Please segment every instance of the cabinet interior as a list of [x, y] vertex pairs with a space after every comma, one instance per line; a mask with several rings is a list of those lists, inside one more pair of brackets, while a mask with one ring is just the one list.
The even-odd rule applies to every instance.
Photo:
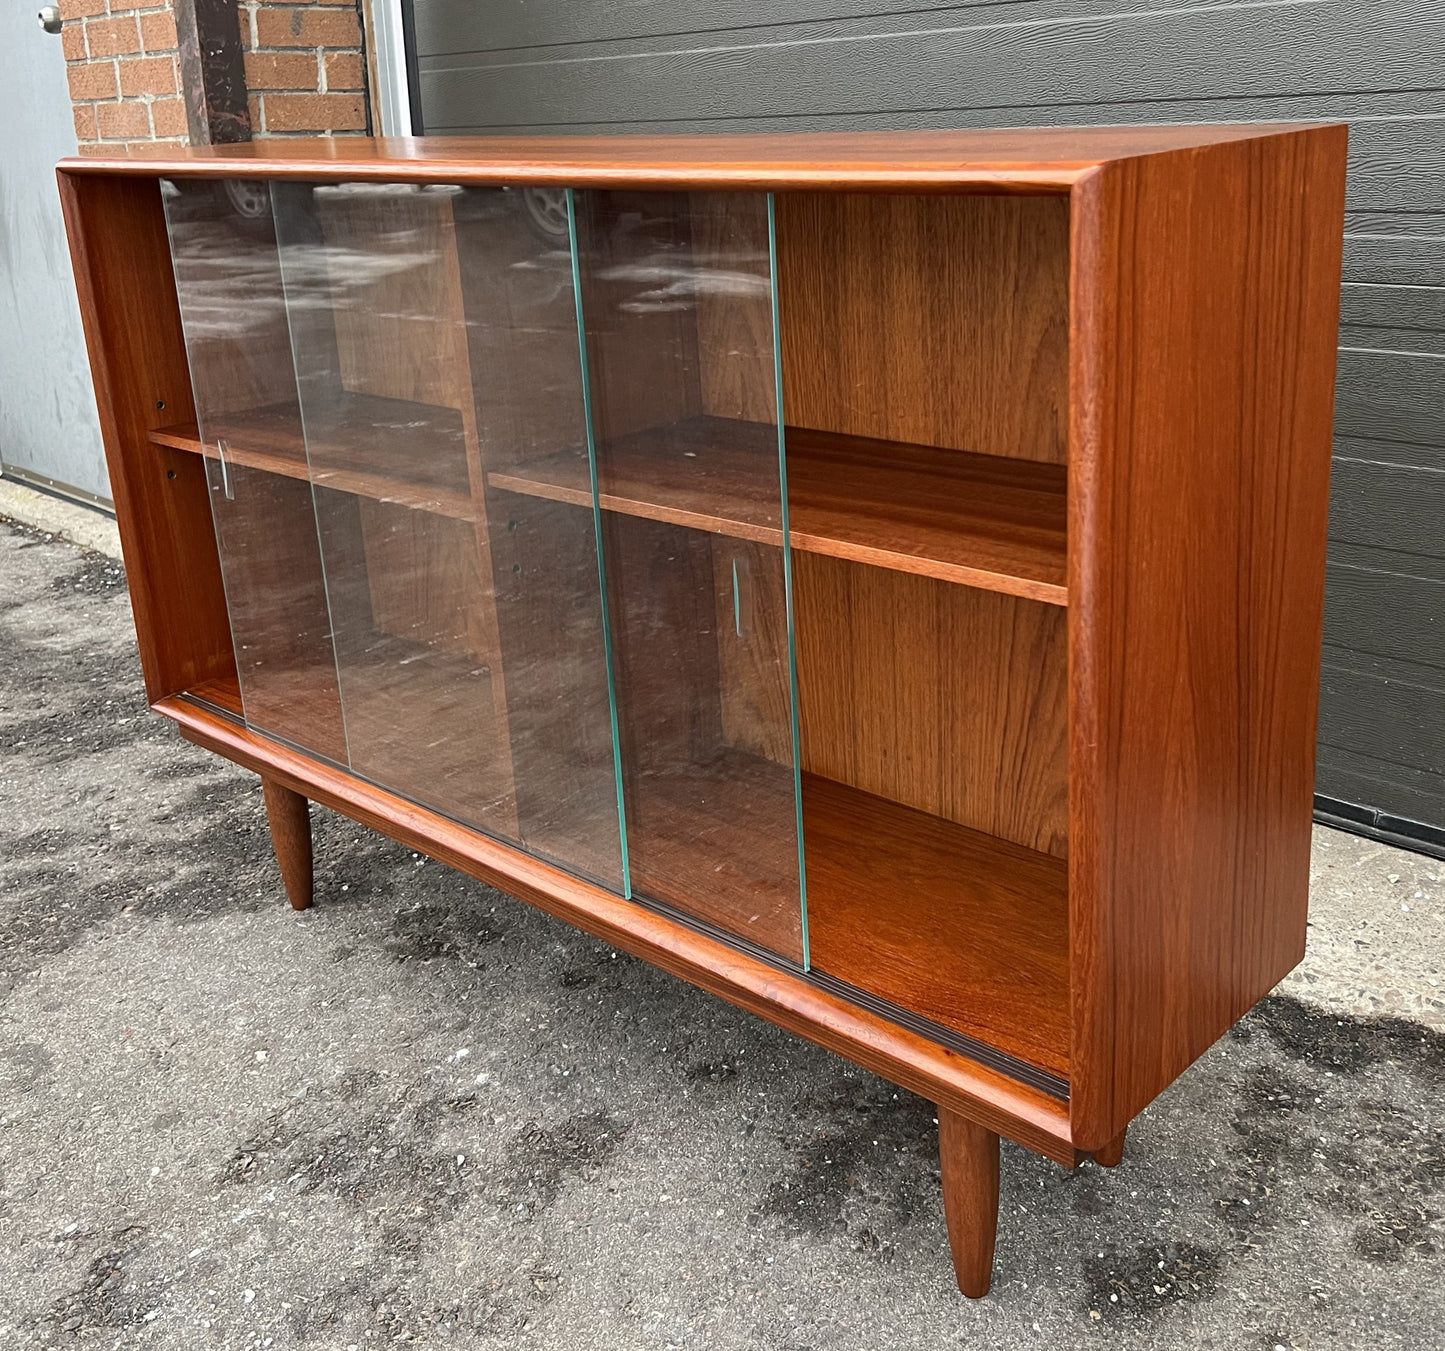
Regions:
[[191, 693], [375, 782], [783, 960], [1064, 1086], [1069, 1070], [1066, 544], [1069, 210], [1066, 196], [991, 195], [579, 193], [571, 220], [552, 194], [491, 189], [276, 185], [270, 208], [249, 211], [223, 183], [178, 183], [165, 189], [198, 418], [152, 433], [154, 442], [205, 456], [240, 683]]

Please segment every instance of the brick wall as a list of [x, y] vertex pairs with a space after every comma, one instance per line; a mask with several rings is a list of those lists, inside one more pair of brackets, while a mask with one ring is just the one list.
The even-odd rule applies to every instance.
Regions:
[[62, 35], [78, 142], [82, 145], [94, 143], [184, 141], [187, 127], [184, 103], [180, 97], [176, 26], [170, 7], [136, 7], [117, 0], [112, 10], [106, 0], [59, 0], [64, 24]]
[[298, 5], [277, 4], [266, 0], [241, 0], [241, 31], [253, 134], [258, 136], [368, 131], [368, 117], [362, 36], [356, 0], [324, 0]]
[[[187, 128], [175, 15], [169, 3], [135, 5], [126, 0], [60, 0], [63, 43], [79, 145], [186, 142]], [[282, 4], [264, 0], [239, 0], [238, 17], [253, 135], [306, 135], [367, 132], [369, 121], [363, 41], [357, 0], [317, 0], [303, 4]]]

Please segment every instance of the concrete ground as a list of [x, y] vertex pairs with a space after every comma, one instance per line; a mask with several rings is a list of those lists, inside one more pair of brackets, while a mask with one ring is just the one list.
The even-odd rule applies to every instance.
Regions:
[[975, 1304], [952, 1292], [930, 1105], [331, 813], [317, 809], [318, 906], [302, 915], [286, 907], [254, 778], [190, 746], [145, 711], [123, 574], [112, 559], [58, 540], [48, 532], [0, 523], [0, 1347], [356, 1348], [395, 1342], [457, 1347], [904, 1349], [954, 1347], [1422, 1348], [1444, 1341], [1445, 1009], [1445, 864], [1322, 829], [1316, 834], [1314, 935], [1307, 964], [1136, 1122], [1123, 1168], [1065, 1170], [1006, 1144], [995, 1293]]

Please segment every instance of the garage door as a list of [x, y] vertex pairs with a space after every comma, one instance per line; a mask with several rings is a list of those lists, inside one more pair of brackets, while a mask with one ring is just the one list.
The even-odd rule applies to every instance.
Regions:
[[1073, 0], [931, 6], [910, 0], [798, 0], [785, 24], [764, 0], [569, 0], [543, 6], [532, 0], [414, 0], [415, 102], [426, 133], [741, 131], [1310, 119], [1347, 120], [1352, 142], [1317, 806], [1322, 815], [1445, 854], [1445, 61], [1445, 6], [1438, 0], [1296, 0], [1169, 7], [1122, 1], [1102, 12]]

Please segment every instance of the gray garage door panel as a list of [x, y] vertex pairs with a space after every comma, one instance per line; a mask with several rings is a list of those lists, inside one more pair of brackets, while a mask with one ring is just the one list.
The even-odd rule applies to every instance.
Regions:
[[[448, 126], [686, 120], [701, 116], [793, 117], [967, 106], [1018, 109], [1144, 101], [1248, 99], [1263, 88], [1322, 98], [1343, 89], [1357, 94], [1439, 86], [1439, 52], [1445, 49], [1445, 12], [1435, 0], [1324, 0], [1320, 3], [1121, 10], [1101, 16], [1093, 5], [1060, 6], [1074, 14], [1043, 17], [1037, 4], [1004, 5], [982, 11], [909, 15], [906, 28], [896, 20], [843, 21], [800, 33], [796, 25], [709, 34], [703, 39], [665, 37], [475, 54], [420, 52], [426, 126], [438, 132]], [[1362, 69], [1357, 45], [1368, 30], [1371, 61]]]
[[1321, 720], [1327, 729], [1323, 744], [1361, 756], [1367, 756], [1438, 778], [1445, 789], [1445, 722], [1435, 715], [1445, 694], [1445, 683], [1438, 672], [1411, 672], [1420, 683], [1394, 675], [1330, 665], [1335, 654], [1327, 651], [1321, 690]]
[[[919, 9], [918, 0], [791, 0], [788, 25], [760, 24], [758, 0], [611, 0], [605, 5], [586, 0], [540, 5], [534, 0], [493, 0], [486, 4], [448, 5], [418, 3], [415, 8], [418, 51], [424, 52], [494, 52], [521, 48], [585, 44], [606, 44], [666, 35], [697, 34], [755, 29], [803, 31], [814, 24], [841, 19], [907, 13]], [[994, 0], [954, 6], [958, 13], [994, 7]]]
[[1445, 331], [1413, 328], [1370, 327], [1342, 324], [1340, 332], [1340, 343], [1342, 348], [1362, 349], [1368, 346], [1371, 350], [1409, 352], [1422, 356], [1445, 357]]
[[[1445, 777], [1423, 773], [1373, 757], [1357, 755], [1322, 743], [1317, 760], [1317, 777], [1330, 786], [1329, 796], [1342, 803], [1367, 804], [1372, 810], [1397, 816], [1409, 821], [1430, 823], [1445, 821]], [[1438, 849], [1439, 831], [1432, 831]]]
[[1410, 674], [1426, 686], [1445, 689], [1445, 581], [1396, 572], [1330, 564], [1328, 580], [1332, 620], [1327, 638], [1332, 650], [1326, 659], [1337, 666], [1350, 666], [1349, 655], [1393, 659], [1399, 653], [1409, 653], [1413, 663], [1428, 669]]
[[1445, 358], [1403, 352], [1342, 349], [1339, 358], [1336, 404], [1336, 434], [1433, 445], [1445, 444]]
[[420, 103], [426, 132], [651, 133], [1231, 121], [1344, 120], [1351, 124], [1336, 452], [1318, 788], [1326, 796], [1445, 828], [1445, 681], [1440, 629], [1445, 601], [1445, 58], [1445, 4], [1438, 0], [1314, 0], [1168, 7], [1129, 0], [1103, 7], [1072, 0], [931, 5], [925, 0], [799, 0], [786, 10], [754, 0], [569, 0], [543, 5], [534, 0], [415, 0]]
[[[1397, 292], [1391, 300], [1398, 315], [1430, 314], [1424, 325], [1445, 330], [1445, 305], [1440, 288], [1445, 288], [1445, 215], [1426, 211], [1391, 213], [1347, 212], [1344, 269], [1345, 283], [1430, 288], [1421, 295], [1411, 296]], [[1347, 289], [1345, 299], [1347, 319], [1350, 301]], [[1352, 127], [1352, 143], [1358, 139]]]
[[[1442, 530], [1445, 526], [1445, 470], [1374, 459], [1346, 459], [1337, 455], [1333, 468], [1331, 507], [1331, 547], [1355, 545], [1390, 551], [1399, 565], [1396, 570], [1429, 576], [1440, 563]], [[1377, 447], [1377, 453], [1388, 454], [1394, 447]], [[1413, 555], [1424, 556], [1420, 563], [1410, 562]]]

